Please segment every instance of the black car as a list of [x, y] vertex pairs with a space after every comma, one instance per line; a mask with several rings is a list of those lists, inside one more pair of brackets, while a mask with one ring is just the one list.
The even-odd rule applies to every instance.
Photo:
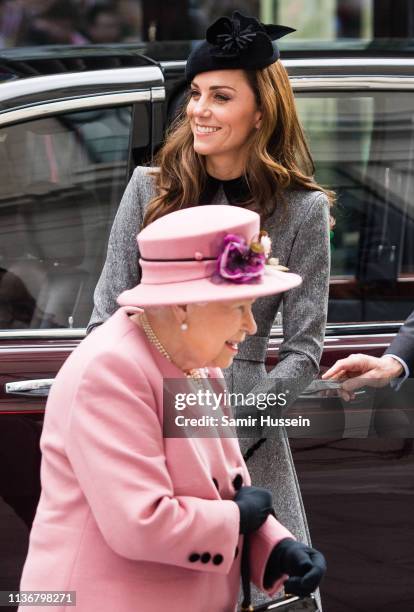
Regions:
[[[0, 590], [17, 590], [39, 492], [39, 439], [48, 388], [61, 364], [82, 338], [92, 309], [93, 291], [103, 265], [109, 232], [126, 184], [136, 164], [149, 163], [164, 137], [165, 129], [185, 99], [184, 60], [188, 45], [149, 47], [19, 49], [0, 53], [0, 538], [2, 554], [0, 562]], [[412, 195], [414, 154], [414, 58], [407, 52], [373, 54], [349, 49], [336, 54], [329, 52], [288, 53], [285, 62], [295, 91], [298, 109], [315, 159], [317, 181], [337, 191], [336, 224], [331, 234], [332, 264], [328, 325], [322, 367], [354, 351], [380, 355], [414, 307], [414, 212]], [[342, 410], [341, 434], [329, 432], [317, 439], [299, 438], [291, 441], [315, 545], [327, 554], [329, 570], [322, 588], [324, 607], [328, 612], [372, 611], [409, 609], [414, 598], [411, 576], [414, 556], [408, 537], [414, 527], [411, 508], [414, 494], [414, 455], [412, 438], [367, 438], [371, 416], [369, 411], [360, 411], [356, 426], [352, 419], [354, 410]], [[274, 363], [281, 338], [282, 311], [276, 319], [269, 348], [269, 364]], [[312, 396], [302, 404], [312, 410]]]

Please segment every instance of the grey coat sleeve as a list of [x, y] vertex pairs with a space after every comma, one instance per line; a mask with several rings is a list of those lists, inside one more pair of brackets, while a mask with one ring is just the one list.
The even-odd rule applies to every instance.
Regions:
[[303, 281], [299, 287], [287, 292], [283, 299], [283, 325], [284, 339], [279, 351], [279, 363], [273, 370], [279, 377], [287, 375], [294, 377], [305, 375], [314, 378], [319, 370], [319, 364], [323, 348], [328, 306], [330, 268], [329, 217], [328, 201], [324, 194], [320, 194], [314, 201], [300, 227], [295, 239], [288, 263], [289, 270], [302, 276]]
[[[284, 340], [280, 347], [278, 364], [268, 374], [268, 380], [264, 387], [275, 389], [281, 379], [290, 381], [290, 401], [303, 391], [317, 375], [324, 342], [324, 338], [327, 316], [330, 267], [329, 216], [329, 208], [326, 196], [320, 193], [311, 204], [297, 232], [287, 264], [290, 271], [302, 276], [303, 281], [300, 286], [285, 293], [283, 300], [283, 326]], [[266, 392], [261, 383], [252, 393]]]
[[117, 310], [118, 306], [116, 299], [121, 292], [138, 284], [140, 280], [140, 271], [138, 263], [139, 255], [136, 236], [142, 225], [143, 219], [144, 200], [141, 185], [145, 169], [138, 166], [134, 172], [125, 190], [111, 229], [108, 245], [106, 260], [94, 292], [94, 308], [87, 329], [87, 334], [97, 325], [101, 324]]

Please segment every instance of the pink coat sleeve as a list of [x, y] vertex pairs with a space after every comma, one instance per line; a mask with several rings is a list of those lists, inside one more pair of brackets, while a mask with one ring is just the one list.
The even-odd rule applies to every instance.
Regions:
[[[86, 368], [72, 405], [65, 440], [66, 452], [82, 491], [105, 541], [118, 554], [129, 559], [163, 563], [206, 572], [227, 574], [232, 566], [239, 537], [239, 511], [236, 504], [229, 500], [211, 500], [188, 496], [175, 496], [163, 449], [162, 431], [156, 410], [154, 393], [145, 375], [134, 360], [120, 356], [115, 362], [113, 353], [101, 355]], [[191, 551], [210, 550], [213, 543], [222, 556], [221, 564], [196, 564], [189, 561]]]
[[[269, 516], [261, 528], [250, 536], [250, 564], [251, 580], [261, 591], [266, 591], [263, 584], [264, 575], [268, 559], [273, 549], [282, 539], [287, 538], [297, 539], [291, 533], [276, 520], [273, 516]], [[283, 575], [280, 579], [276, 580], [272, 586], [273, 587], [267, 591], [270, 596], [281, 590], [288, 575]]]

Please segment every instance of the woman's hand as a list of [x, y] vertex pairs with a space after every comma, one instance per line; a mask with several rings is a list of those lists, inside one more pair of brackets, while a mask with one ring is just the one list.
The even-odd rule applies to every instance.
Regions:
[[288, 573], [289, 577], [284, 586], [285, 592], [291, 594], [302, 596], [308, 595], [318, 587], [326, 571], [326, 562], [324, 557], [319, 551], [304, 544], [288, 538], [280, 542], [273, 550], [269, 558], [266, 568], [264, 579], [264, 588], [270, 589], [275, 580]]
[[269, 514], [275, 514], [272, 505], [272, 495], [267, 489], [251, 486], [243, 486], [237, 493], [234, 499], [239, 508], [240, 514], [240, 534], [247, 534], [257, 530], [266, 520]]

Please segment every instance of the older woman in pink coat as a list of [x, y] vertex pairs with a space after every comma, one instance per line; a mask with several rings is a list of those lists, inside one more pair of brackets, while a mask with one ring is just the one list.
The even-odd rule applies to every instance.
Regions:
[[[164, 410], [174, 409], [163, 402], [163, 380], [173, 379], [190, 392], [211, 385], [231, 363], [241, 341], [256, 329], [250, 307], [256, 297], [284, 291], [299, 284], [301, 278], [265, 264], [269, 241], [259, 233], [259, 217], [255, 212], [228, 206], [204, 206], [177, 211], [152, 223], [137, 236], [143, 274], [141, 284], [119, 296], [120, 310], [80, 344], [58, 373], [48, 400], [42, 437], [42, 493], [30, 538], [29, 550], [21, 581], [21, 591], [75, 591], [77, 612], [185, 611], [198, 612], [234, 612], [238, 596], [243, 538], [249, 534], [251, 579], [260, 588], [271, 594], [279, 590], [290, 573], [288, 591], [302, 593], [315, 589], [325, 569], [321, 554], [296, 541], [272, 514], [270, 493], [252, 486], [236, 437], [198, 437], [163, 432]], [[59, 611], [69, 609], [64, 602], [52, 609]]]

